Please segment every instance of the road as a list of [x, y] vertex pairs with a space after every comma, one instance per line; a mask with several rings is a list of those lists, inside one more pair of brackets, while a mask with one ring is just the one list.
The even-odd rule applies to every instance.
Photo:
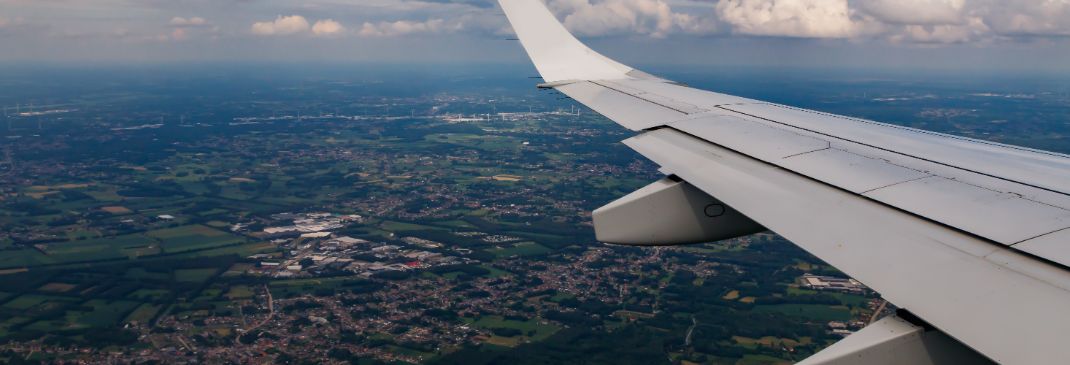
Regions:
[[692, 342], [692, 338], [693, 332], [696, 328], [698, 325], [698, 321], [693, 315], [691, 319], [693, 323], [689, 328], [686, 335], [685, 340], [685, 346], [690, 346]]
[[875, 322], [878, 318], [879, 315], [883, 312], [886, 307], [888, 303], [888, 301], [882, 299], [882, 303], [881, 304], [874, 312], [869, 319], [867, 323], [871, 323]]
[[[253, 331], [266, 324], [273, 318], [275, 313], [274, 309], [274, 305], [273, 298], [269, 289], [266, 283], [263, 287], [266, 294], [268, 301], [269, 314], [264, 319], [253, 326], [242, 331], [242, 334], [249, 333]], [[235, 344], [241, 345], [241, 334], [235, 338]]]

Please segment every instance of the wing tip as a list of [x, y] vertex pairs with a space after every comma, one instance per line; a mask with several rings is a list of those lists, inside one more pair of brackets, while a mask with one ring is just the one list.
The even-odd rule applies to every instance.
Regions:
[[600, 54], [594, 51], [581, 42], [557, 19], [546, 5], [539, 0], [497, 0], [502, 8], [525, 50], [545, 81], [549, 83], [567, 80], [593, 80], [630, 78], [629, 74], [633, 69]]

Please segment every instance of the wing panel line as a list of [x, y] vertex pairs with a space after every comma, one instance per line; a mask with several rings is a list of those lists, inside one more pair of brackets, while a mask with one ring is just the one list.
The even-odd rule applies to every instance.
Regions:
[[[719, 106], [716, 108], [735, 113], [793, 128], [828, 137], [896, 154], [947, 167], [1009, 182], [1070, 197], [1070, 192], [1065, 192], [995, 175], [970, 169], [902, 152], [875, 145], [849, 139], [823, 132], [797, 126], [763, 117]], [[1041, 204], [1050, 205], [1043, 202], [1036, 202]]]

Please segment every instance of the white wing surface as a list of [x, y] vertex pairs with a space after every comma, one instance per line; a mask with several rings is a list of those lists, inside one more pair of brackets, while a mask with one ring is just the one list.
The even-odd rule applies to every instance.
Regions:
[[[1013, 364], [1053, 364], [1070, 362], [1070, 259], [1070, 156], [873, 122], [689, 88], [627, 67], [590, 49], [574, 38], [539, 0], [499, 0], [524, 47], [546, 82], [539, 87], [556, 89], [638, 134], [624, 142], [662, 167], [662, 171], [697, 188], [780, 235], [881, 293], [883, 297], [994, 362]], [[603, 231], [623, 222], [602, 222]]]

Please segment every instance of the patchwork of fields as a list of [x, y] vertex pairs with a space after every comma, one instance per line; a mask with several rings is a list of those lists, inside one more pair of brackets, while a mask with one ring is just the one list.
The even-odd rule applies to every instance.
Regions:
[[248, 242], [245, 238], [202, 225], [191, 225], [118, 236], [63, 242], [37, 244], [33, 246], [6, 250], [0, 257], [0, 268], [15, 268], [127, 259], [167, 255], [229, 246]]

